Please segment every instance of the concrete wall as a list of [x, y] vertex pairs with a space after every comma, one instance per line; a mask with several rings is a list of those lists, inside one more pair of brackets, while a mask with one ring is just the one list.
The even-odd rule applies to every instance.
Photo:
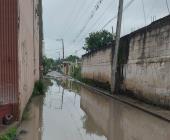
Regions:
[[123, 84], [125, 88], [126, 89], [131, 91], [136, 95], [145, 99], [151, 100], [153, 103], [165, 105], [170, 105], [170, 49], [170, 16], [153, 23], [147, 27], [137, 31], [131, 34], [130, 45], [129, 55], [128, 62], [125, 66], [124, 69], [124, 79]]
[[107, 49], [102, 49], [98, 51], [87, 54], [83, 56], [82, 63], [82, 74], [83, 78], [91, 79], [97, 81], [106, 83], [109, 82], [110, 84], [111, 78], [111, 48], [109, 47], [105, 48]]
[[[119, 58], [118, 69], [119, 79], [117, 79], [120, 87], [122, 89], [125, 91], [131, 91], [127, 93], [132, 93], [137, 97], [159, 105], [170, 106], [170, 46], [170, 15], [159, 20], [154, 22], [151, 24], [132, 33], [121, 38], [119, 53]], [[110, 81], [111, 75], [111, 47], [102, 49], [95, 52], [90, 53], [83, 56], [82, 75], [85, 79], [86, 78], [103, 82]]]
[[40, 53], [39, 51], [40, 49], [39, 50], [40, 46], [40, 34], [39, 29], [40, 31], [40, 26], [39, 22], [41, 21], [39, 21], [40, 17], [39, 19], [40, 14], [39, 3], [40, 0], [34, 0], [34, 72], [35, 80], [37, 81], [39, 78], [39, 68], [40, 70], [39, 63], [39, 59], [40, 61], [39, 54]]
[[21, 117], [23, 111], [32, 93], [34, 85], [34, 82], [39, 79], [39, 34], [37, 8], [37, 4], [38, 0], [18, 0], [18, 12], [19, 20], [18, 27], [19, 25], [18, 34], [18, 48], [19, 68], [19, 93], [20, 117]]

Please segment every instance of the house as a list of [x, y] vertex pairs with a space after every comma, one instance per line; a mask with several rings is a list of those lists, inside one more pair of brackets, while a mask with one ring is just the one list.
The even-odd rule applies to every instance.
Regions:
[[76, 62], [68, 61], [63, 61], [62, 66], [62, 70], [63, 74], [71, 76], [72, 72], [73, 73], [75, 69], [76, 68], [81, 66], [81, 61], [80, 60], [76, 60]]

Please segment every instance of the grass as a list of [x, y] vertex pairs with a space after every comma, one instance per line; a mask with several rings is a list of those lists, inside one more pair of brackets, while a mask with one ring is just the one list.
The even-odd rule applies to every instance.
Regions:
[[44, 79], [36, 81], [36, 83], [35, 83], [32, 95], [34, 97], [35, 96], [44, 95], [50, 85], [51, 86], [53, 84], [50, 79]]
[[27, 105], [24, 110], [24, 111], [22, 115], [22, 121], [30, 120], [29, 119], [29, 110], [30, 100]]
[[39, 81], [35, 81], [37, 82], [35, 83], [33, 91], [32, 96], [44, 95], [46, 90], [46, 86], [45, 85], [44, 80], [37, 80]]
[[29, 120], [29, 106], [31, 101], [33, 97], [41, 95], [44, 95], [45, 93], [45, 85], [44, 80], [39, 80], [35, 82], [34, 89], [33, 88], [32, 96], [28, 102], [26, 106], [22, 115], [22, 121]]
[[33, 91], [32, 96], [28, 102], [26, 106], [22, 115], [22, 120], [24, 121], [25, 120], [29, 120], [29, 114], [30, 116], [29, 112], [30, 110], [29, 106], [31, 102], [32, 98], [36, 97], [37, 96], [44, 95], [46, 91], [48, 88], [48, 86], [51, 86], [52, 84], [51, 80], [47, 79], [42, 79], [44, 80], [39, 80], [35, 83]]
[[81, 67], [79, 66], [74, 68], [74, 72], [71, 73], [71, 77], [72, 77], [78, 80], [81, 80]]
[[16, 138], [17, 128], [12, 128], [10, 129], [4, 134], [0, 136], [0, 140], [14, 140]]

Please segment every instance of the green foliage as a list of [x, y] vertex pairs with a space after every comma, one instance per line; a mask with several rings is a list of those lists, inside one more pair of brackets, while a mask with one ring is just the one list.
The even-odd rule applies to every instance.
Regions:
[[9, 129], [6, 133], [6, 134], [0, 136], [0, 140], [14, 140], [16, 136], [17, 130], [16, 128], [13, 128]]
[[29, 120], [29, 114], [30, 116], [29, 111], [29, 106], [30, 100], [24, 110], [24, 111], [22, 115], [22, 121]]
[[65, 60], [67, 61], [74, 62], [77, 60], [81, 60], [80, 59], [79, 57], [74, 55], [72, 55], [68, 56]]
[[48, 70], [55, 70], [56, 66], [56, 61], [50, 58], [48, 58], [44, 56], [43, 59], [43, 74], [47, 75], [46, 74], [50, 71]]
[[113, 38], [113, 35], [109, 32], [105, 30], [101, 31], [90, 33], [89, 38], [88, 36], [85, 40], [85, 46], [82, 48], [88, 52], [94, 51], [102, 47], [105, 47], [108, 43], [112, 42]]
[[44, 80], [40, 80], [35, 83], [33, 91], [32, 96], [26, 106], [22, 115], [22, 119], [23, 121], [26, 120], [26, 121], [29, 120], [30, 112], [30, 104], [33, 97], [41, 95], [44, 95], [48, 88], [48, 87], [53, 85], [53, 84], [50, 79], [42, 79]]
[[45, 79], [41, 80], [36, 81], [36, 83], [35, 83], [33, 91], [32, 96], [44, 95], [50, 85], [51, 87], [53, 83], [52, 83], [50, 79]]
[[82, 67], [78, 66], [74, 68], [74, 72], [71, 73], [71, 76], [76, 79], [80, 80], [81, 78], [81, 68]]
[[35, 96], [40, 95], [44, 95], [45, 93], [46, 87], [43, 81], [44, 80], [39, 80], [38, 82], [37, 80], [34, 86], [33, 93], [32, 95]]

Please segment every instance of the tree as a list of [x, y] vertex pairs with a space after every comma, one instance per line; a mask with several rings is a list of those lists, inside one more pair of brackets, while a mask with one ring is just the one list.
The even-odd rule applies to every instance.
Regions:
[[89, 34], [89, 38], [88, 36], [85, 40], [85, 44], [83, 48], [85, 50], [88, 52], [94, 51], [98, 49], [99, 48], [106, 46], [108, 43], [112, 42], [113, 38], [113, 35], [109, 32], [105, 30], [101, 31], [95, 32]]
[[56, 65], [55, 60], [51, 59], [53, 58], [48, 58], [44, 56], [43, 59], [43, 63], [42, 61], [43, 67], [44, 71], [43, 69], [43, 74], [47, 74], [50, 69], [51, 69], [51, 70], [55, 68]]
[[75, 62], [77, 62], [75, 61], [81, 59], [79, 57], [74, 55], [71, 55], [66, 58], [65, 59], [66, 61]]

